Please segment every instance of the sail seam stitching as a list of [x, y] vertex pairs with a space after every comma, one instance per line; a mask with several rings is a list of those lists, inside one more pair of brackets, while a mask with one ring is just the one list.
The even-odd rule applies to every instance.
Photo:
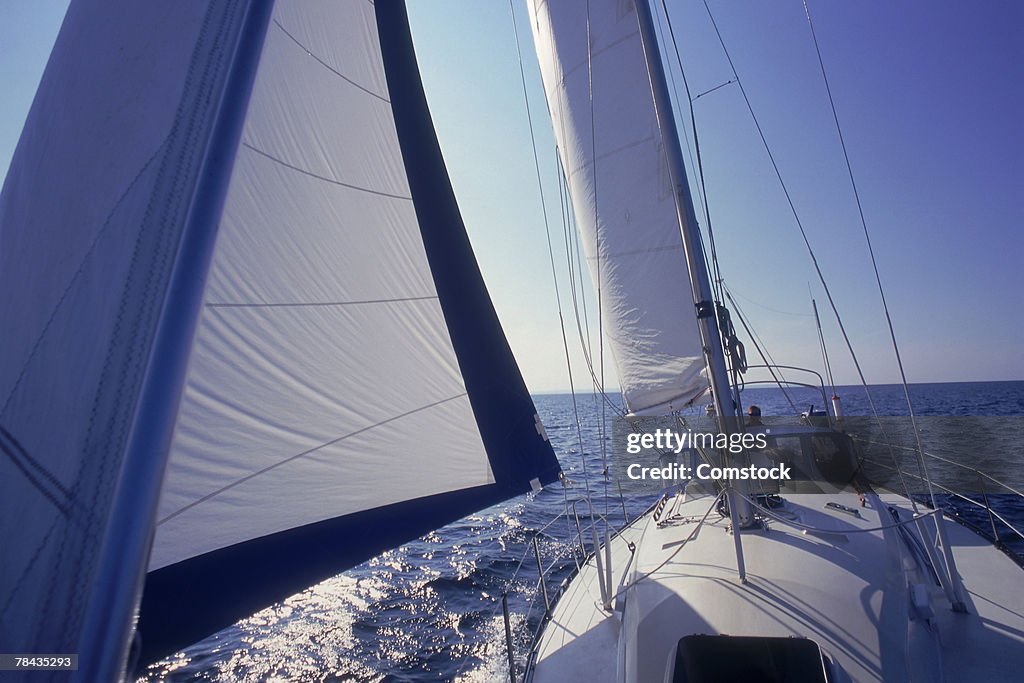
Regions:
[[[629, 142], [595, 155], [594, 161], [604, 161], [611, 158], [619, 153], [638, 147], [647, 143], [655, 143], [660, 142], [659, 137], [652, 133], [642, 138]], [[579, 173], [588, 170], [590, 163], [586, 161], [568, 172], [567, 176], [571, 179]]]
[[279, 164], [293, 170], [308, 176], [333, 184], [364, 192], [397, 199], [407, 200], [412, 201], [411, 196], [400, 195], [372, 189], [351, 184], [323, 176], [293, 165], [258, 148], [247, 142], [243, 141], [241, 145], [246, 148]]
[[594, 58], [600, 56], [626, 42], [638, 34], [638, 31], [633, 31], [596, 50], [591, 49], [589, 57], [575, 64], [568, 69], [562, 71], [561, 79], [564, 83], [567, 77], [582, 69], [587, 67], [588, 63], [592, 62]]
[[314, 53], [294, 36], [275, 18], [274, 23], [282, 32], [311, 57], [327, 69], [348, 83], [362, 91], [390, 105], [390, 101], [386, 98], [361, 85], [355, 81], [338, 71]]
[[[646, 249], [629, 250], [615, 253], [603, 252], [599, 257], [605, 260], [629, 256], [634, 256], [662, 252], [676, 252], [683, 251], [683, 244], [670, 246], [654, 247]], [[586, 261], [593, 261], [597, 259], [597, 256], [585, 256]]]
[[462, 393], [424, 405], [361, 428], [287, 458], [243, 477], [208, 494], [197, 500], [182, 507], [158, 521], [156, 526], [160, 526], [190, 509], [260, 475], [327, 447], [381, 426], [409, 416], [467, 396], [467, 391]]
[[289, 302], [255, 303], [212, 302], [204, 305], [209, 308], [264, 308], [287, 307], [326, 307], [356, 305], [362, 305], [426, 301], [437, 300], [437, 295], [426, 296], [368, 300], [323, 302]]

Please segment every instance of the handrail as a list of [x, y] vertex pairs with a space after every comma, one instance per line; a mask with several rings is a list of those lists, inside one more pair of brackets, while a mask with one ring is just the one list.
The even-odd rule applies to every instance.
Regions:
[[[573, 567], [568, 563], [570, 556], [576, 566], [569, 576], [574, 576], [599, 548], [587, 549], [586, 537], [602, 524], [609, 527], [613, 526], [610, 519], [599, 512], [596, 505], [585, 495], [565, 501], [565, 508], [542, 526], [530, 532], [532, 536], [509, 578], [505, 582], [506, 588], [501, 596], [500, 605], [503, 615], [506, 645], [510, 666], [510, 681], [516, 681], [514, 643], [508, 601], [508, 595], [512, 586], [517, 583], [529, 564], [529, 557], [533, 556], [537, 579], [531, 583], [537, 593], [531, 601], [525, 620], [527, 624], [539, 604], [544, 611], [531, 638], [531, 643], [528, 651], [532, 657], [542, 629], [550, 616], [551, 609], [568, 583], [564, 580], [550, 593], [547, 582], [558, 570]], [[539, 541], [542, 536], [551, 538], [547, 531], [557, 524], [571, 519], [575, 522], [576, 537], [559, 543], [559, 549], [545, 566]], [[587, 503], [592, 514], [585, 514], [582, 520], [576, 507], [582, 502]], [[624, 519], [622, 526], [615, 531], [616, 535], [636, 520]], [[582, 564], [577, 557], [577, 550], [583, 555]], [[528, 659], [527, 670], [531, 667]]]
[[[744, 380], [744, 385], [767, 384], [784, 385], [814, 389], [820, 392], [822, 400], [822, 407], [830, 427], [834, 426], [833, 422], [836, 418], [829, 409], [829, 402], [825, 387], [824, 378], [816, 371], [812, 369], [796, 366], [777, 364], [762, 364], [760, 365], [748, 365], [747, 369], [789, 370], [807, 373], [815, 376], [818, 380], [817, 384], [787, 380], [774, 379], [770, 380]], [[795, 405], [790, 401], [791, 405]]]
[[[529, 623], [538, 608], [542, 611], [539, 621], [529, 634], [530, 638], [525, 666], [527, 676], [531, 670], [542, 630], [550, 618], [552, 610], [572, 578], [601, 547], [587, 548], [586, 538], [602, 525], [614, 528], [609, 518], [597, 512], [597, 507], [588, 497], [582, 496], [567, 501], [564, 509], [543, 526], [531, 532], [532, 536], [510, 577], [505, 581], [506, 588], [492, 614], [500, 607], [503, 613], [506, 646], [510, 664], [509, 680], [516, 681], [514, 641], [507, 597], [512, 587], [529, 567], [538, 573], [537, 579], [529, 581], [535, 593], [530, 602], [523, 624], [529, 629]], [[564, 523], [566, 519], [575, 520], [575, 538], [561, 540], [550, 561], [540, 556], [546, 551], [540, 547], [539, 538], [550, 528], [560, 522]], [[653, 505], [632, 519], [624, 517], [622, 525], [615, 529], [612, 539], [650, 512]], [[583, 501], [594, 508], [594, 516], [584, 515], [582, 522], [576, 506]], [[571, 570], [557, 585], [548, 585], [552, 576], [566, 569]], [[582, 563], [577, 559], [577, 551], [582, 551], [583, 556]]]
[[[539, 622], [531, 634], [525, 670], [527, 680], [534, 665], [542, 631], [551, 616], [552, 609], [571, 580], [588, 560], [595, 555], [600, 547], [591, 550], [586, 556], [583, 564], [578, 564], [575, 570], [561, 581], [553, 595], [548, 595], [545, 602], [540, 601], [540, 584], [551, 574], [558, 564], [560, 556], [556, 557], [543, 571], [538, 580], [538, 595], [534, 597], [526, 616], [527, 623], [539, 604], [543, 609], [543, 613]], [[612, 603], [621, 596], [624, 590], [654, 573], [659, 567], [643, 574], [625, 585], [625, 577], [628, 570], [628, 565], [619, 583], [619, 587], [611, 596]], [[615, 539], [625, 530], [648, 515], [663, 498], [659, 496], [659, 500], [631, 520], [627, 520], [614, 534], [609, 541]], [[724, 494], [723, 491], [713, 498], [707, 511], [691, 535], [691, 537], [703, 526], [711, 512], [715, 510], [718, 502]], [[506, 642], [512, 643], [510, 626], [506, 625]], [[509, 584], [513, 582], [523, 566], [523, 562], [516, 569]], [[669, 559], [676, 556], [687, 543], [683, 542], [676, 550]], [[572, 542], [563, 547], [575, 550], [577, 544]], [[559, 513], [558, 518], [568, 514], [568, 510]], [[507, 602], [503, 602], [502, 606], [507, 612]], [[506, 624], [511, 620], [506, 617]], [[574, 501], [586, 500], [581, 498]]]
[[[937, 460], [971, 471], [980, 476], [1004, 488], [1018, 496], [1024, 499], [1024, 493], [1021, 492], [978, 469], [929, 452], [924, 452], [924, 456]], [[856, 440], [869, 445], [890, 446], [897, 449], [917, 453], [917, 449], [912, 447], [875, 441], [850, 435]]]
[[[990, 516], [998, 520], [1020, 538], [1024, 541], [1024, 532], [1018, 529], [989, 504], [977, 501], [964, 494], [937, 483], [933, 482], [933, 486], [945, 493], [967, 502], [974, 506], [985, 510]], [[897, 470], [896, 467], [872, 459], [864, 458], [873, 464], [892, 470]], [[922, 481], [925, 480], [918, 475], [908, 471], [904, 470], [903, 474]], [[998, 543], [1002, 543], [995, 528], [993, 523], [993, 530], [994, 540]], [[981, 492], [982, 497], [988, 498], [985, 492]], [[1015, 494], [1019, 495], [1009, 487], [1006, 487]]]
[[[789, 380], [783, 380], [782, 383], [789, 384], [807, 386], [814, 388], [818, 386], [825, 387], [824, 380], [820, 373], [812, 369], [797, 366], [778, 364], [761, 364], [757, 365], [747, 365], [748, 370], [761, 368], [768, 369], [778, 369], [793, 370], [815, 375], [818, 379], [818, 385], [811, 385], [797, 382], [793, 382]], [[770, 382], [767, 380], [756, 380], [756, 382]], [[775, 383], [773, 380], [769, 383]]]
[[[965, 494], [933, 481], [933, 486], [950, 495], [983, 510], [988, 514], [994, 542], [998, 545], [1004, 545], [994, 520], [998, 520], [1024, 542], [1024, 532], [1006, 519], [1001, 513], [993, 508], [988, 499], [988, 494], [983, 485], [985, 478], [1024, 502], [1024, 493], [975, 468], [932, 453], [921, 451], [923, 456], [961, 469], [974, 474], [982, 484], [982, 489], [979, 493], [983, 500], [978, 501]], [[889, 464], [865, 456], [862, 460], [920, 481], [924, 481], [923, 477], [911, 471], [905, 470], [897, 465]], [[918, 453], [916, 448], [879, 442], [859, 437], [853, 437], [856, 441], [870, 445], [887, 446], [900, 450]]]

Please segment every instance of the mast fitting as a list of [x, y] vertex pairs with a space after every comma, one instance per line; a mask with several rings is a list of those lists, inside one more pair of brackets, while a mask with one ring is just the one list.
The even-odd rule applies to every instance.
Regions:
[[705, 300], [696, 303], [696, 313], [698, 319], [706, 318], [714, 316], [715, 308], [713, 302]]

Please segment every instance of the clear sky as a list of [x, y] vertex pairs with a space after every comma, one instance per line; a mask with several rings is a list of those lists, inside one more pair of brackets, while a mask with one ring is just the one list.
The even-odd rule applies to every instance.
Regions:
[[[816, 2], [810, 5], [909, 377], [913, 382], [1023, 379], [1024, 298], [1024, 3], [1013, 1], [967, 3], [944, 0]], [[530, 388], [534, 391], [561, 390], [568, 384], [508, 1], [409, 0], [410, 16], [425, 87], [456, 194], [489, 288]], [[870, 382], [898, 380], [860, 225], [801, 2], [709, 2], [818, 255]], [[788, 208], [735, 84], [698, 99], [695, 108], [724, 278], [778, 362], [821, 367], [807, 287], [818, 299], [837, 381], [851, 384], [856, 379]], [[66, 0], [0, 1], [0, 172], [4, 175], [66, 6]], [[732, 76], [701, 1], [668, 2], [694, 94], [728, 81]], [[554, 238], [562, 242], [553, 145], [523, 2], [515, 5]], [[572, 305], [562, 296], [571, 344], [575, 337]], [[575, 363], [577, 387], [589, 385], [579, 361]]]

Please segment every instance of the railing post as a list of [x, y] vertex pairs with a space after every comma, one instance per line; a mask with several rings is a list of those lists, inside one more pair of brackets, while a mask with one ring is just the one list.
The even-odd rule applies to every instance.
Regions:
[[572, 507], [577, 531], [577, 535], [581, 551], [581, 556], [584, 560], [587, 556], [584, 539], [583, 541], [581, 527], [576, 506], [578, 499], [572, 502]]
[[544, 573], [536, 535], [533, 540], [533, 547], [535, 554], [538, 570], [540, 585], [545, 606], [545, 616], [550, 612], [550, 605], [549, 598], [544, 577]]
[[504, 619], [505, 635], [508, 659], [509, 667], [509, 677], [510, 683], [516, 683], [515, 668], [515, 663], [511, 630], [510, 619], [507, 600], [507, 593], [502, 594], [502, 607]]
[[741, 532], [741, 528], [738, 515], [736, 513], [736, 502], [743, 495], [731, 486], [725, 490], [726, 500], [729, 506], [730, 516], [736, 555], [738, 576], [741, 583], [746, 584], [746, 576], [744, 555], [742, 551]]
[[622, 508], [623, 516], [623, 523], [624, 525], [629, 523], [629, 518], [627, 513], [623, 495], [621, 487], [621, 482], [616, 478], [616, 483], [618, 490], [620, 502]]
[[614, 592], [612, 568], [611, 547], [611, 539], [607, 522], [606, 521], [605, 527], [604, 540], [606, 581], [608, 588], [608, 597], [605, 609], [612, 610], [612, 601], [614, 597]]
[[606, 577], [599, 539], [595, 521], [591, 525], [591, 530], [594, 550], [594, 554], [597, 570], [602, 603], [606, 608], [610, 603], [611, 587], [606, 585]]
[[998, 545], [1000, 542], [998, 530], [996, 525], [991, 506], [989, 502], [983, 479], [979, 470], [975, 470], [977, 475], [984, 503], [989, 519], [993, 534], [994, 543]]

